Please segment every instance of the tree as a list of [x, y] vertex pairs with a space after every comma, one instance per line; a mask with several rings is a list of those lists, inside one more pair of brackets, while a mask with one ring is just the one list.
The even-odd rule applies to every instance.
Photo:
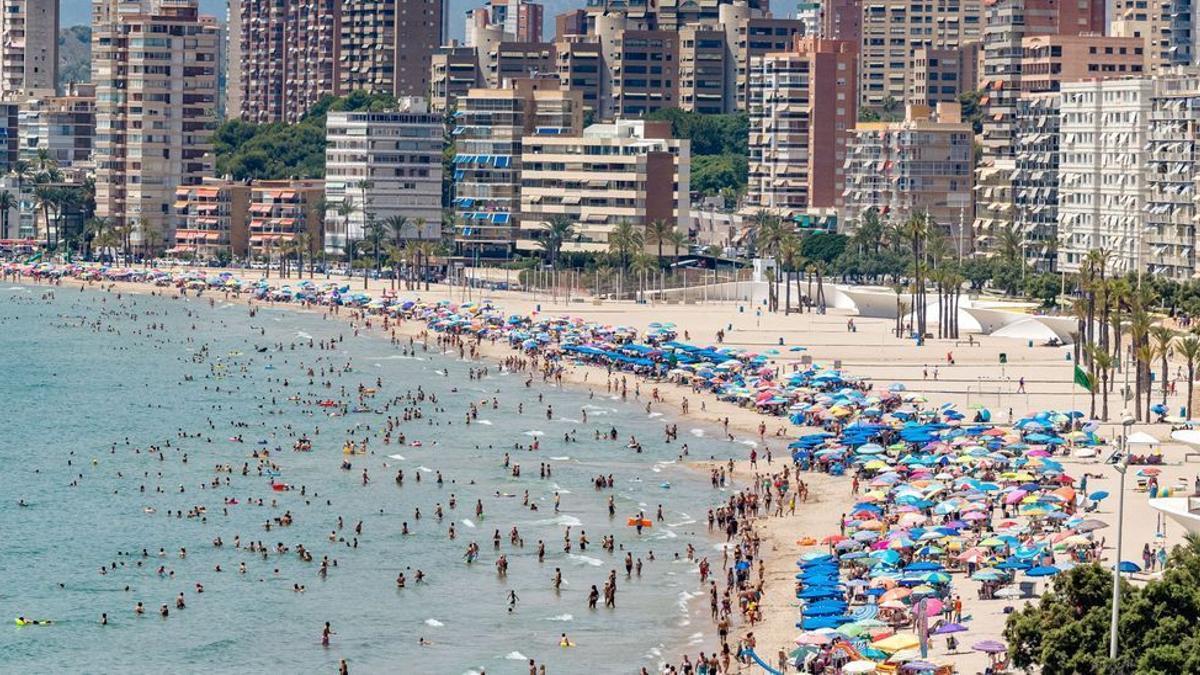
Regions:
[[[389, 254], [389, 259], [392, 263], [394, 273], [392, 275], [393, 289], [397, 289], [401, 266], [397, 260], [395, 252], [402, 252], [405, 239], [414, 238], [408, 236], [412, 229], [409, 219], [400, 215], [395, 215], [386, 219], [383, 224], [386, 230], [391, 233], [394, 252]], [[419, 236], [419, 230], [416, 235]]]
[[1154, 341], [1154, 349], [1156, 354], [1160, 359], [1162, 378], [1161, 385], [1162, 403], [1165, 407], [1167, 402], [1169, 378], [1169, 359], [1173, 349], [1176, 332], [1168, 326], [1162, 325], [1156, 325], [1151, 330], [1151, 336]]
[[[366, 231], [366, 241], [369, 242], [373, 255], [375, 272], [377, 277], [381, 275], [382, 267], [382, 260], [381, 255], [384, 242], [387, 234], [385, 226], [372, 218], [367, 224]], [[364, 290], [368, 285], [368, 276], [364, 271]]]
[[17, 200], [11, 192], [5, 190], [0, 192], [0, 239], [11, 239], [9, 226], [10, 216], [10, 211], [17, 206]]
[[817, 260], [831, 264], [843, 252], [849, 243], [848, 237], [842, 234], [822, 232], [818, 232], [805, 237], [802, 242], [801, 254], [805, 257], [813, 260]]
[[640, 300], [645, 300], [646, 276], [654, 273], [658, 266], [657, 262], [654, 257], [643, 252], [640, 252], [634, 255], [630, 263], [630, 271], [635, 275], [638, 280], [638, 295]]
[[1161, 577], [1136, 587], [1121, 580], [1121, 610], [1118, 631], [1119, 655], [1115, 664], [1108, 657], [1109, 624], [1112, 606], [1112, 571], [1096, 564], [1081, 565], [1055, 576], [1052, 589], [1007, 618], [1004, 634], [1008, 642], [1012, 665], [1022, 669], [1047, 673], [1130, 673], [1167, 674], [1200, 672], [1200, 538], [1189, 534], [1183, 544], [1173, 549]]
[[563, 244], [571, 239], [575, 233], [575, 222], [570, 217], [563, 214], [556, 214], [551, 216], [544, 229], [539, 232], [536, 244], [545, 254], [544, 259], [545, 264], [557, 269], [559, 257]]
[[645, 237], [646, 243], [657, 246], [657, 261], [660, 268], [664, 267], [663, 247], [667, 240], [669, 234], [674, 231], [675, 227], [673, 223], [665, 219], [655, 219], [647, 224], [645, 230]]
[[1200, 358], [1200, 337], [1190, 334], [1177, 340], [1175, 348], [1175, 353], [1182, 357], [1186, 364], [1187, 378], [1185, 408], [1185, 419], [1192, 419], [1193, 412], [1192, 407], [1194, 380], [1197, 362]]

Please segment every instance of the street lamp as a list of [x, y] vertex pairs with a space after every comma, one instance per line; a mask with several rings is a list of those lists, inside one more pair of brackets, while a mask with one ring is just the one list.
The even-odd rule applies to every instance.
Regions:
[[1110, 660], [1116, 661], [1118, 650], [1118, 634], [1120, 591], [1120, 573], [1123, 526], [1123, 512], [1126, 471], [1128, 467], [1127, 442], [1129, 431], [1134, 422], [1134, 417], [1126, 410], [1122, 415], [1122, 423], [1123, 427], [1119, 454], [1115, 457], [1114, 467], [1119, 475], [1116, 550], [1116, 559], [1114, 566], [1109, 654]]

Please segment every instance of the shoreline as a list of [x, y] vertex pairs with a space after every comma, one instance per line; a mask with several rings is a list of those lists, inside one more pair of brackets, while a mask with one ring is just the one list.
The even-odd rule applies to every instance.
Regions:
[[[247, 294], [211, 291], [184, 294], [176, 287], [161, 287], [130, 281], [82, 281], [72, 278], [70, 285], [33, 278], [9, 280], [35, 288], [138, 295], [174, 300], [215, 300], [238, 304], [252, 310], [267, 308], [344, 321], [357, 335], [368, 335], [386, 340], [410, 338], [443, 356], [450, 356], [430, 342], [430, 329], [418, 319], [388, 321], [386, 328], [375, 317], [352, 307], [335, 311], [327, 306], [257, 300]], [[764, 584], [764, 612], [761, 620], [752, 625], [740, 621], [730, 628], [730, 643], [735, 646], [753, 632], [762, 645], [763, 635], [793, 630], [798, 604], [793, 601], [771, 611], [773, 597], [789, 598], [793, 563], [784, 552], [786, 535], [781, 529], [818, 512], [800, 508], [795, 516], [773, 519], [769, 514], [756, 517], [750, 522], [762, 541], [758, 551], [771, 583]], [[690, 420], [719, 432], [727, 424], [730, 433], [745, 436], [746, 449], [764, 447], [773, 438], [783, 445], [784, 455], [775, 457], [775, 461], [791, 461], [786, 449], [789, 436], [768, 434], [754, 441], [759, 431], [754, 418], [764, 420], [769, 417], [716, 398], [711, 392], [690, 393], [696, 399], [705, 399], [705, 406], [714, 406], [726, 415], [704, 419], [680, 410], [684, 395], [672, 396], [674, 389], [685, 385], [623, 371], [614, 371], [613, 376], [632, 378], [636, 383], [632, 401], [648, 400], [639, 388], [647, 386], [658, 389], [658, 400], [651, 403], [665, 407], [663, 420]], [[606, 381], [611, 375], [601, 366], [563, 360], [562, 384], [530, 374], [536, 386], [570, 387], [582, 394], [594, 392], [598, 381]], [[678, 464], [680, 470], [695, 475], [732, 460], [735, 468], [730, 492], [751, 486], [757, 474], [749, 469], [749, 461], [738, 457], [712, 457], [690, 458]], [[502, 367], [506, 358], [522, 353], [506, 343], [480, 340], [475, 361]], [[666, 654], [688, 655], [698, 646], [683, 637], [677, 645], [663, 644], [664, 661], [674, 663]], [[703, 620], [704, 588], [687, 589], [689, 609]], [[704, 645], [720, 647], [715, 624], [710, 622], [704, 632]], [[832, 485], [834, 477], [821, 473], [805, 474], [806, 482]], [[829, 489], [813, 490], [817, 499], [809, 501], [806, 506], [819, 505]], [[828, 523], [806, 525], [814, 531], [836, 526], [836, 519]], [[730, 672], [743, 672], [756, 666], [739, 664], [735, 659]], [[777, 433], [808, 428], [781, 424]], [[435, 285], [427, 293], [439, 300]], [[778, 587], [786, 586], [785, 595], [778, 595]], [[840, 513], [838, 509], [825, 511], [825, 515]], [[719, 540], [718, 533], [710, 532], [708, 536]], [[713, 509], [719, 502], [709, 504]]]
[[[794, 563], [802, 548], [796, 540], [807, 535], [819, 539], [822, 535], [837, 531], [840, 515], [855, 501], [849, 490], [849, 480], [820, 472], [801, 472], [796, 475], [808, 484], [812, 498], [795, 516], [773, 517], [768, 514], [754, 519], [753, 528], [760, 540], [759, 555], [765, 570], [762, 620], [752, 626], [738, 621], [730, 633], [736, 640], [753, 631], [757, 639], [759, 656], [769, 663], [776, 662], [776, 649], [783, 644], [790, 651], [797, 628], [799, 602], [793, 599]], [[924, 351], [904, 352], [904, 357], [857, 374], [878, 384], [891, 381], [908, 381], [911, 389], [929, 393], [932, 403], [950, 402], [963, 391], [954, 387], [955, 382], [967, 382], [967, 401], [971, 400], [971, 373], [983, 367], [996, 352], [1009, 354], [1009, 381], [1021, 373], [1033, 385], [1043, 382], [1051, 383], [1044, 389], [1058, 389], [1054, 383], [1061, 381], [1069, 383], [1070, 363], [1046, 356], [1051, 350], [1025, 346], [1016, 341], [989, 338], [983, 348], [964, 349], [959, 364], [941, 365], [948, 377], [939, 379], [936, 362], [939, 348], [953, 349], [952, 342], [938, 341]], [[754, 410], [718, 400], [712, 391], [688, 392], [665, 386], [669, 383], [617, 370], [613, 375], [634, 380], [635, 402], [640, 403], [648, 400], [640, 386], [659, 387], [658, 399], [652, 404], [673, 415], [671, 422], [684, 419], [721, 428], [727, 415], [730, 432], [745, 440], [751, 440], [764, 460], [765, 449], [770, 448], [784, 464], [790, 464], [790, 455], [784, 446], [797, 435], [811, 428], [790, 424], [785, 417], [777, 420], [784, 435], [778, 435], [771, 429], [758, 438], [760, 422], [771, 426], [771, 420]], [[260, 301], [248, 296], [209, 290], [198, 297], [219, 297], [248, 306], [276, 308], [344, 319], [356, 331], [367, 330], [386, 339], [377, 316], [364, 317], [358, 310], [345, 307], [336, 313], [324, 305], [304, 306], [298, 303]], [[977, 601], [974, 597], [978, 584], [964, 578], [957, 588], [974, 619], [972, 639], [1000, 637], [1006, 615], [995, 601]], [[639, 312], [660, 321], [657, 311], [633, 305], [606, 304], [600, 312], [589, 306], [543, 308], [527, 299], [513, 303], [514, 307], [526, 306], [526, 315], [543, 316], [607, 315], [612, 314], [635, 321]], [[593, 389], [611, 377], [604, 367], [563, 360], [562, 381], [543, 380], [542, 384]], [[96, 282], [79, 280], [80, 290], [105, 290], [179, 298], [183, 295], [175, 288], [162, 288], [136, 282]], [[895, 341], [870, 342], [866, 347], [856, 346], [847, 337], [847, 345], [833, 345], [834, 354], [846, 353], [849, 370], [863, 363], [875, 363], [892, 353], [881, 354], [878, 348], [882, 343], [892, 348], [903, 344]], [[973, 673], [987, 665], [978, 654], [955, 652], [934, 648], [931, 655], [951, 663], [962, 673]], [[1088, 470], [1105, 472], [1104, 480], [1096, 479], [1092, 485], [1115, 491], [1115, 479], [1103, 470], [1102, 458], [1083, 460], [1072, 457], [1066, 461], [1075, 477]], [[523, 353], [503, 340], [495, 344], [483, 339], [478, 344], [478, 359], [501, 363], [509, 357]], [[422, 320], [389, 321], [388, 330], [415, 340], [433, 331]], [[722, 305], [720, 310], [698, 315], [695, 325], [725, 326], [727, 319], [744, 321], [749, 317]], [[1126, 504], [1126, 524], [1154, 519], [1155, 513], [1142, 498]], [[428, 291], [398, 291], [402, 295], [430, 299], [453, 298], [457, 289], [435, 285]], [[747, 328], [738, 325], [738, 338], [753, 333], [753, 342], [738, 340], [737, 344], [774, 345], [774, 340], [760, 338], [773, 333], [773, 329]], [[744, 458], [735, 456], [734, 483], [739, 488], [745, 488], [755, 475]], [[997, 418], [1005, 400], [1020, 412], [1029, 408], [1020, 408], [1022, 398], [1029, 404], [1030, 394], [1011, 394], [996, 390]], [[687, 471], [707, 470], [717, 462], [724, 463], [727, 458], [690, 458], [679, 465]], [[1121, 559], [1136, 559], [1143, 541], [1136, 532], [1123, 543]], [[74, 289], [75, 284], [24, 278], [17, 282], [41, 288]], [[1033, 393], [1032, 397], [1047, 409], [1066, 392], [1055, 390]], [[680, 644], [662, 647], [665, 654], [690, 654], [695, 645]], [[1167, 463], [1164, 484], [1177, 473], [1185, 473], [1186, 465]], [[824, 321], [825, 332], [831, 332], [836, 322], [846, 318], [834, 315], [817, 319], [816, 323]], [[1115, 516], [1115, 504], [1106, 503], [1096, 516], [1107, 520]], [[1167, 545], [1182, 538], [1178, 529], [1172, 524], [1170, 533], [1160, 540]], [[1137, 426], [1165, 438], [1163, 423]], [[690, 414], [682, 412], [679, 405], [686, 395], [692, 402]], [[494, 303], [507, 311], [512, 308], [504, 299], [496, 299]], [[1087, 396], [1081, 394], [1078, 407], [1087, 408]], [[870, 331], [873, 321], [855, 318]], [[910, 373], [922, 368], [926, 374], [919, 379]], [[813, 355], [816, 362], [827, 363], [829, 357]], [[995, 419], [994, 426], [1009, 427], [1002, 419]], [[690, 311], [698, 313], [714, 309], [693, 307]], [[1126, 493], [1135, 493], [1135, 485], [1128, 484]], [[1107, 554], [1113, 553], [1111, 541], [1104, 549]], [[991, 390], [984, 392], [981, 386], [979, 395], [993, 396]], [[691, 600], [702, 604], [702, 592]], [[787, 356], [778, 360], [781, 366], [789, 363]], [[706, 637], [711, 638], [716, 629], [705, 630]], [[701, 401], [707, 410], [696, 412]], [[880, 329], [891, 322], [877, 321]], [[1119, 401], [1110, 411], [1121, 410]], [[733, 670], [746, 670], [745, 666], [735, 666]], [[659, 308], [665, 315], [672, 308]], [[905, 377], [894, 377], [898, 369]], [[186, 293], [189, 298], [197, 297], [194, 293]], [[933, 378], [929, 380], [930, 362]], [[1102, 427], [1113, 428], [1109, 422]]]

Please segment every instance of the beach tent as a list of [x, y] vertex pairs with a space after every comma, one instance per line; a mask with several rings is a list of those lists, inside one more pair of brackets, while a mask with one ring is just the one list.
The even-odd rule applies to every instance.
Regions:
[[1127, 438], [1127, 443], [1131, 445], [1157, 445], [1161, 443], [1157, 438], [1145, 432], [1139, 432], [1141, 431], [1130, 434]]

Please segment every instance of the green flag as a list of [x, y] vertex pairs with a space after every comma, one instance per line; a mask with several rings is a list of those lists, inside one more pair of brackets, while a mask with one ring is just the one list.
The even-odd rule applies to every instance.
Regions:
[[1076, 365], [1074, 371], [1074, 383], [1084, 388], [1090, 392], [1093, 390], [1093, 384], [1090, 376], [1078, 365]]

